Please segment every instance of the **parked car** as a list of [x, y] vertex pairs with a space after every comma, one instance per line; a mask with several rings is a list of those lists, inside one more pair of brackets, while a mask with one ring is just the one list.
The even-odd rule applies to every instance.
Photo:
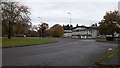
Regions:
[[113, 41], [114, 39], [115, 38], [111, 36], [113, 35], [106, 35], [106, 40], [109, 41]]

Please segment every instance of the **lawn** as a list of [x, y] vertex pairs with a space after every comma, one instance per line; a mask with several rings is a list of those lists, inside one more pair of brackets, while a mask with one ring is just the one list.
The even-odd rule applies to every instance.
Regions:
[[107, 41], [106, 39], [102, 38], [98, 39], [95, 40], [98, 42], [102, 42], [113, 43], [117, 43], [117, 45], [119, 41], [115, 40], [116, 41]]
[[2, 38], [0, 38], [0, 46], [2, 46]]
[[96, 39], [97, 42], [106, 42], [106, 39], [100, 38], [101, 39]]
[[36, 44], [41, 44], [46, 43], [57, 42], [54, 40], [50, 40], [43, 38], [14, 38], [10, 39], [6, 38], [2, 38], [2, 47], [9, 47], [22, 46], [26, 46]]

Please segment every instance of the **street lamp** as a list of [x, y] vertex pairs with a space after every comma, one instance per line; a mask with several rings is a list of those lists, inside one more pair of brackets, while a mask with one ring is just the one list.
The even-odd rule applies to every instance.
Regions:
[[[41, 19], [41, 25], [42, 23], [42, 17], [37, 17]], [[42, 26], [41, 28], [41, 39], [42, 37]]]
[[71, 31], [72, 33], [71, 26], [71, 13], [69, 11], [68, 13], [70, 16], [70, 31], [71, 29], [70, 34], [70, 38], [72, 36]]

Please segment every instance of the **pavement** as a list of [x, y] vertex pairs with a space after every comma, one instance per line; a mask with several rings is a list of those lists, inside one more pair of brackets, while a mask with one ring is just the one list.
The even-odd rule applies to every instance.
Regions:
[[107, 43], [96, 42], [95, 40], [85, 40], [77, 39], [61, 38], [48, 38], [48, 39], [60, 41], [56, 43], [45, 44], [29, 46], [24, 47], [20, 47], [6, 48], [2, 49], [2, 54], [3, 52], [2, 58], [3, 66], [89, 66], [93, 65], [94, 67], [94, 62], [99, 59], [102, 55], [108, 52], [108, 48], [111, 47], [114, 49], [115, 49], [119, 46], [117, 44]]

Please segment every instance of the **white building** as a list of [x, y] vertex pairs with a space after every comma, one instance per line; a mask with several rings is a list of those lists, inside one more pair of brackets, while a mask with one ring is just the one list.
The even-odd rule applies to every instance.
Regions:
[[64, 37], [71, 37], [72, 35], [72, 30], [64, 30]]
[[98, 34], [98, 27], [94, 26], [88, 27], [84, 26], [81, 26], [74, 28], [72, 33], [73, 39], [74, 37], [77, 38], [97, 38]]
[[71, 36], [73, 38], [97, 38], [98, 34], [98, 27], [96, 26], [87, 27], [85, 26], [80, 26], [76, 27], [72, 29], [72, 34], [70, 30], [65, 30], [64, 33], [65, 38], [66, 37], [70, 37]]

